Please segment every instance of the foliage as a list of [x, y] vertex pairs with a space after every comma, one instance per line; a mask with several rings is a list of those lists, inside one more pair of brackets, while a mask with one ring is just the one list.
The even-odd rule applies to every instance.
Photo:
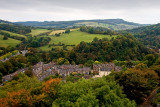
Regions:
[[53, 102], [52, 107], [63, 106], [69, 106], [73, 107], [88, 106], [92, 107], [107, 106], [105, 107], [114, 106], [118, 106], [119, 104], [119, 107], [128, 106], [132, 107], [136, 106], [134, 102], [132, 102], [126, 98], [124, 94], [122, 94], [122, 91], [120, 87], [114, 82], [108, 82], [104, 79], [106, 78], [98, 78], [100, 79], [92, 80], [85, 80], [83, 79], [78, 81], [74, 83], [68, 82], [65, 84], [63, 84], [58, 92], [57, 99]]
[[11, 57], [10, 59], [4, 62], [0, 62], [0, 73], [3, 73], [1, 74], [6, 75], [12, 73], [21, 68], [24, 68], [25, 67], [24, 64], [27, 63], [27, 60], [25, 56], [19, 55], [17, 56]]
[[33, 77], [33, 74], [31, 69], [29, 69], [24, 72], [27, 76], [32, 77]]
[[9, 52], [12, 52], [16, 49], [14, 47], [8, 46], [9, 47], [4, 48], [6, 47], [0, 47], [0, 56], [1, 56]]
[[154, 48], [160, 48], [160, 43], [159, 45], [160, 41], [160, 36], [159, 38], [160, 32], [160, 24], [157, 24], [149, 26], [138, 28], [133, 29], [131, 30], [127, 30], [130, 32], [144, 44], [147, 46]]
[[9, 52], [7, 53], [1, 56], [0, 55], [0, 60], [2, 60], [10, 57], [17, 54], [18, 52], [18, 50], [13, 50], [15, 51]]
[[52, 38], [46, 37], [30, 37], [28, 41], [29, 48], [30, 47], [38, 47], [43, 46], [48, 44], [51, 39]]
[[116, 35], [117, 33], [109, 29], [100, 27], [92, 27], [88, 26], [90, 27], [85, 26], [81, 26], [80, 29], [80, 31], [85, 32], [92, 34], [98, 34], [111, 35]]
[[0, 83], [2, 83], [2, 79], [3, 75], [4, 74], [0, 73]]
[[152, 66], [151, 69], [155, 71], [159, 76], [160, 78], [160, 64], [158, 65]]
[[157, 91], [156, 99], [155, 103], [157, 104], [160, 104], [160, 87]]
[[128, 69], [122, 73], [122, 72], [116, 74], [116, 80], [118, 80], [120, 85], [123, 86], [124, 93], [128, 96], [126, 97], [132, 100], [135, 100], [138, 104], [142, 103], [144, 101], [144, 97], [145, 99], [150, 93], [159, 83], [159, 78], [157, 74], [158, 73], [154, 73], [156, 72], [149, 69], [143, 69], [139, 67], [134, 67], [136, 68]]
[[143, 60], [145, 61], [145, 65], [146, 63], [148, 67], [151, 66], [155, 63], [155, 56], [153, 54], [149, 54], [145, 56]]
[[66, 33], [70, 33], [70, 29], [66, 29], [65, 32]]
[[57, 58], [57, 62], [56, 60], [57, 64], [61, 65], [64, 64], [69, 64], [69, 61], [67, 59], [63, 58], [59, 58], [58, 60]]
[[4, 35], [3, 40], [7, 40], [8, 38], [9, 37], [5, 36]]
[[43, 83], [43, 84], [36, 79], [35, 77], [33, 78], [31, 78], [27, 76], [24, 74], [19, 74], [19, 79], [15, 81], [15, 80], [12, 81], [5, 84], [4, 86], [0, 87], [0, 105], [1, 107], [10, 106], [23, 106], [27, 107], [38, 106], [51, 106], [56, 94], [58, 90], [59, 85], [61, 81], [59, 78], [55, 79], [51, 79]]
[[20, 25], [8, 24], [7, 24], [3, 23], [5, 24], [0, 24], [0, 30], [4, 30], [9, 31], [20, 34], [26, 34], [31, 32], [31, 28], [29, 27], [24, 26]]
[[[72, 52], [69, 52], [72, 54], [68, 54], [68, 59], [70, 62], [73, 61], [77, 63], [78, 64], [83, 64], [89, 60], [97, 60], [101, 62], [105, 62], [105, 61], [109, 62], [113, 60], [125, 61], [126, 60], [142, 60], [145, 54], [146, 55], [152, 52], [151, 51], [143, 46], [143, 45], [136, 40], [133, 36], [128, 35], [126, 36], [120, 36], [116, 38], [109, 41], [108, 39], [99, 39], [99, 41], [96, 37], [91, 43], [82, 42], [74, 48]], [[73, 57], [74, 54], [74, 59]]]
[[61, 78], [61, 77], [57, 72], [54, 76], [52, 75], [49, 76], [43, 79], [45, 80], [42, 81], [47, 81], [51, 79], [52, 77], [52, 79], [57, 78]]
[[[69, 82], [69, 81], [72, 82], [76, 82], [83, 77], [79, 76], [74, 76], [73, 74], [69, 76], [66, 76], [66, 81]], [[78, 75], [80, 75], [79, 73]]]

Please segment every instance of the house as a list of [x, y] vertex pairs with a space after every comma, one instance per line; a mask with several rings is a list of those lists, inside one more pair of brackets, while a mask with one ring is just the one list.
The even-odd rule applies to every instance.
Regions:
[[91, 68], [89, 67], [80, 67], [77, 65], [56, 65], [55, 68], [55, 72], [56, 70], [58, 74], [62, 76], [66, 76], [69, 75], [74, 72], [81, 73], [79, 74], [84, 74], [88, 75], [91, 70]]
[[22, 73], [24, 73], [28, 68], [29, 67], [18, 70], [15, 72], [8, 75], [2, 77], [2, 81], [5, 82], [11, 80], [12, 80], [12, 78], [16, 75], [21, 72]]
[[32, 67], [32, 70], [35, 76], [41, 81], [45, 78], [51, 75], [56, 75], [57, 73], [63, 77], [69, 76], [71, 73], [76, 72], [81, 74], [88, 75], [91, 70], [91, 68], [89, 67], [80, 67], [77, 65], [70, 65], [72, 64], [68, 65], [57, 65], [53, 62], [47, 63], [49, 64], [45, 64], [42, 62], [40, 62], [38, 63]]
[[117, 72], [121, 71], [122, 68], [118, 66], [117, 66], [113, 63], [110, 63], [106, 64], [94, 64], [93, 67], [93, 71], [95, 74], [99, 74], [97, 75], [95, 75], [94, 78], [99, 77], [106, 76], [110, 74], [112, 70], [113, 71]]
[[[40, 62], [36, 64], [37, 65], [32, 66], [32, 71], [35, 76], [41, 81], [45, 78], [51, 75], [56, 75], [57, 73], [63, 77], [69, 76], [71, 73], [75, 72], [80, 74], [89, 75], [90, 70], [91, 72], [91, 67], [81, 67], [78, 65], [57, 65], [53, 62], [47, 63], [49, 64], [44, 64], [44, 62]], [[17, 71], [11, 74], [4, 76], [3, 79], [4, 82], [12, 79], [14, 75], [16, 75], [20, 72], [24, 73], [28, 68], [24, 68], [24, 69], [17, 70]]]

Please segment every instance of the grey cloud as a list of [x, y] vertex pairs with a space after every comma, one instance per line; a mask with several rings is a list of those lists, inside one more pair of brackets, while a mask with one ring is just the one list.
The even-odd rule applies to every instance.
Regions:
[[159, 3], [160, 5], [160, 0], [131, 0], [0, 0], [0, 19], [5, 18], [6, 20], [15, 21], [36, 20], [71, 20], [84, 19], [105, 18], [122, 18], [131, 21], [142, 23], [157, 23], [159, 22], [160, 12], [160, 8]]

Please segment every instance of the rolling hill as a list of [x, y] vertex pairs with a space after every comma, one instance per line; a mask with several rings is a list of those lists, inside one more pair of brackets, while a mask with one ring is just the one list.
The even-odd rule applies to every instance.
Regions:
[[[14, 47], [18, 44], [19, 44], [23, 41], [27, 39], [27, 36], [24, 36], [28, 33], [30, 33], [31, 29], [32, 28], [21, 25], [15, 24], [14, 23], [2, 20], [0, 20], [0, 47], [7, 47], [9, 46]], [[4, 35], [7, 39], [8, 38], [7, 40], [3, 40]]]
[[0, 32], [3, 32], [9, 34], [11, 35], [9, 36], [20, 37], [27, 39], [27, 36], [26, 36], [19, 34], [7, 31], [3, 30], [0, 30]]
[[9, 38], [7, 40], [3, 40], [3, 37], [5, 36], [1, 35], [0, 36], [0, 47], [5, 47], [5, 48], [9, 46], [14, 47], [18, 44], [22, 42], [20, 41], [15, 39]]
[[[63, 47], [59, 45], [62, 45], [60, 44], [71, 45], [71, 46], [66, 47], [70, 49], [73, 48], [71, 47], [78, 44], [82, 41], [89, 42], [94, 41], [92, 40], [96, 37], [100, 39], [105, 38], [111, 39], [113, 37], [117, 37], [117, 35], [109, 36], [111, 35], [96, 34], [91, 34], [84, 32], [81, 32], [79, 29], [71, 31], [69, 34], [64, 33], [66, 34], [62, 34], [58, 37], [51, 35], [46, 37], [50, 37], [51, 39], [50, 43], [48, 43], [50, 44], [39, 48], [45, 51], [51, 50], [51, 49], [56, 47], [61, 48]], [[57, 30], [56, 32], [58, 32]]]
[[103, 27], [108, 28], [112, 30], [119, 30], [130, 29], [139, 27], [143, 26], [147, 26], [143, 24], [141, 24], [130, 22], [125, 21], [122, 19], [102, 19], [104, 20], [100, 19], [102, 20], [83, 20], [67, 21], [47, 21], [41, 22], [35, 21], [19, 22], [14, 22], [17, 24], [22, 24], [28, 26], [38, 27], [49, 28], [64, 28], [76, 26], [76, 27], [79, 26], [85, 25], [88, 26]]
[[33, 29], [30, 31], [32, 32], [28, 34], [31, 34], [32, 36], [36, 36], [42, 33], [50, 32], [52, 30], [44, 29]]
[[2, 20], [0, 20], [0, 30], [10, 31], [11, 32], [19, 34], [26, 34], [31, 32], [31, 28], [26, 26], [14, 23]]
[[140, 41], [147, 46], [151, 47], [152, 48], [159, 48], [160, 50], [160, 24], [157, 24], [148, 26], [137, 28], [131, 30], [127, 30], [127, 32], [132, 33], [135, 37], [139, 39], [139, 41]]

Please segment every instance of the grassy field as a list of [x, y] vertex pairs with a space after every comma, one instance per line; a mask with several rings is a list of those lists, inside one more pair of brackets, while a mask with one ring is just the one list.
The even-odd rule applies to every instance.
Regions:
[[42, 33], [49, 32], [52, 30], [44, 29], [34, 29], [31, 31], [32, 32], [28, 34], [32, 34], [30, 35], [35, 36]]
[[18, 44], [22, 42], [20, 41], [15, 39], [9, 38], [7, 39], [9, 40], [3, 40], [3, 36], [1, 34], [0, 37], [0, 47], [5, 47], [9, 46], [14, 47]]
[[2, 30], [4, 32], [8, 33], [12, 36], [14, 36], [23, 37], [27, 39], [27, 37], [23, 35], [11, 32]]
[[[55, 35], [57, 32], [57, 34], [60, 33], [62, 33], [66, 31], [64, 30], [54, 30], [56, 31], [52, 31], [49, 35]], [[70, 29], [71, 32], [79, 29], [79, 28], [75, 29]]]
[[[48, 36], [52, 39], [51, 40], [49, 44], [54, 44], [52, 43], [57, 44], [60, 42], [65, 44], [66, 45], [76, 45], [80, 43], [81, 41], [90, 42], [96, 37], [100, 39], [102, 38], [106, 38], [111, 39], [113, 37], [117, 37], [117, 35], [113, 35], [112, 37], [108, 35], [96, 34], [90, 34], [83, 32], [82, 32], [78, 30], [74, 31], [68, 34], [60, 34], [62, 35], [58, 37], [54, 36]], [[48, 45], [46, 46], [41, 47], [39, 48], [45, 51], [47, 51], [56, 46], [48, 47]], [[70, 49], [72, 48], [70, 47], [69, 47]]]
[[56, 31], [52, 31], [49, 35], [55, 35], [57, 32], [57, 34], [60, 33], [62, 33], [66, 31], [64, 30], [54, 30]]

